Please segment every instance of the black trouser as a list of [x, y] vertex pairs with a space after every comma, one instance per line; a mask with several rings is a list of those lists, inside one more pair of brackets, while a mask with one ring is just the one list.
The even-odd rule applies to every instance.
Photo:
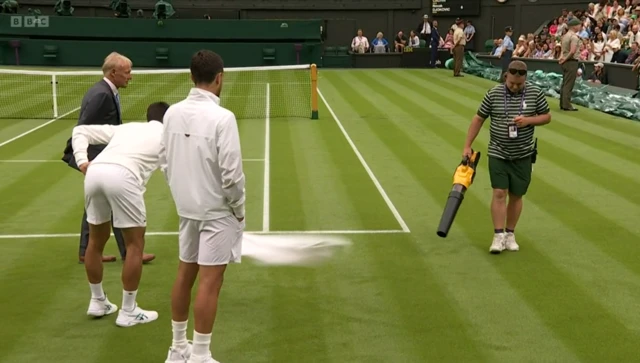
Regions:
[[430, 52], [430, 59], [429, 66], [433, 68], [436, 68], [436, 66], [438, 58], [438, 44], [433, 44], [432, 42]]
[[[88, 245], [89, 235], [89, 225], [87, 221], [87, 214], [85, 209], [82, 220], [80, 240], [79, 256], [84, 256]], [[121, 230], [117, 228], [112, 227], [113, 229], [113, 231], [120, 254], [123, 259], [126, 257], [126, 249], [123, 236]], [[112, 226], [113, 226], [113, 217], [112, 219]]]
[[572, 92], [576, 81], [579, 62], [574, 59], [566, 60], [561, 66], [563, 73], [563, 78], [562, 85], [560, 91], [560, 109], [568, 109], [572, 108], [571, 102]]
[[512, 60], [513, 51], [511, 50], [505, 50], [500, 58], [501, 62], [502, 73], [500, 82], [504, 84], [504, 78], [510, 64]]

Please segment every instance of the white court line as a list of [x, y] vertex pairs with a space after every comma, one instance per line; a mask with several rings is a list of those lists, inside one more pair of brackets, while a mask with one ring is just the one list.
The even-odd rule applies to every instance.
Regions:
[[80, 107], [78, 107], [70, 111], [55, 118], [44, 123], [17, 136], [4, 142], [0, 143], [0, 147], [1, 147], [14, 141], [29, 134], [54, 122], [80, 109]]
[[[339, 235], [360, 234], [364, 235], [373, 234], [404, 234], [409, 233], [408, 231], [398, 230], [320, 230], [318, 231], [244, 231], [248, 234], [271, 235], [292, 235], [299, 234], [330, 235]], [[28, 234], [0, 235], [0, 240], [5, 239], [38, 239], [61, 238], [70, 238], [79, 237], [80, 233], [68, 233], [64, 234]], [[145, 236], [177, 236], [179, 232], [147, 232]]]
[[392, 202], [376, 177], [351, 139], [346, 130], [319, 89], [317, 87], [318, 94], [324, 103], [353, 150], [381, 195], [398, 222], [404, 232], [409, 233], [410, 231], [407, 225]]
[[[53, 163], [53, 162], [57, 163], [61, 161], [62, 160], [58, 160], [54, 159], [52, 160], [0, 160], [0, 163]], [[266, 160], [264, 159], [243, 159], [243, 162], [263, 162]]]
[[270, 217], [269, 213], [270, 211], [270, 143], [270, 84], [266, 83], [266, 100], [265, 135], [264, 167], [264, 175], [263, 206], [263, 225], [262, 230], [265, 232], [269, 231]]

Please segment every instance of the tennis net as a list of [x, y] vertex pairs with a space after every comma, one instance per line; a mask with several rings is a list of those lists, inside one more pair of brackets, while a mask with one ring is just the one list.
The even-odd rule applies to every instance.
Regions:
[[[314, 64], [307, 65], [225, 68], [221, 99], [221, 105], [235, 113], [237, 119], [263, 119], [269, 114], [270, 118], [291, 117], [317, 118], [317, 70]], [[82, 99], [87, 90], [103, 76], [101, 71], [70, 71], [58, 72], [0, 69], [0, 87], [3, 91], [3, 105], [0, 109], [0, 119], [72, 119], [77, 118]], [[119, 90], [123, 121], [146, 120], [146, 108], [150, 103], [161, 101], [173, 104], [185, 99], [193, 86], [188, 69], [142, 70], [134, 70], [128, 86]]]

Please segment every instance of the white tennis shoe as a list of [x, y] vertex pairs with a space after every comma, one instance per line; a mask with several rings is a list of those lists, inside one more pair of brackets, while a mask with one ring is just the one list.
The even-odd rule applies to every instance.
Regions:
[[191, 355], [192, 349], [192, 342], [188, 342], [187, 347], [182, 351], [172, 347], [170, 347], [165, 363], [187, 363]]
[[519, 250], [519, 246], [516, 242], [514, 233], [510, 232], [506, 232], [505, 243], [505, 248], [509, 251], [517, 251]]
[[91, 298], [89, 306], [87, 311], [87, 315], [97, 317], [101, 317], [112, 314], [118, 310], [117, 306], [109, 301], [106, 295], [101, 299]]
[[505, 248], [505, 234], [503, 233], [495, 233], [494, 236], [492, 243], [490, 247], [490, 253], [494, 254], [498, 254], [502, 252]]
[[147, 311], [140, 308], [136, 304], [135, 308], [131, 311], [126, 311], [120, 308], [119, 314], [116, 320], [116, 325], [123, 327], [130, 327], [135, 325], [149, 323], [156, 320], [158, 317], [158, 313], [155, 311]]

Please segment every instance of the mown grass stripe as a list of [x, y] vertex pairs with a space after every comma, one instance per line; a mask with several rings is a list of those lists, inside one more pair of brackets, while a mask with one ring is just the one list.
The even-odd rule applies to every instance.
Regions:
[[[570, 290], [572, 295], [580, 296], [583, 313], [589, 311], [599, 311], [598, 315], [605, 317], [600, 323], [610, 332], [624, 331], [624, 327], [604, 308], [591, 299], [581, 291], [581, 287], [565, 275], [536, 249], [532, 247], [530, 253], [536, 257], [538, 268], [542, 266], [547, 273], [544, 284], [548, 286], [555, 286], [558, 291], [562, 288], [565, 292]], [[585, 351], [581, 351], [581, 343], [577, 345], [574, 339], [578, 331], [568, 331], [564, 326], [556, 324], [566, 316], [558, 314], [553, 314], [552, 310], [558, 307], [558, 302], [554, 302], [553, 309], [550, 301], [534, 301], [532, 291], [534, 290], [539, 294], [540, 290], [523, 288], [519, 284], [519, 280], [528, 275], [520, 274], [524, 268], [514, 274], [514, 268], [518, 264], [514, 264], [510, 267], [506, 266], [500, 266], [500, 270], [504, 277], [509, 280], [512, 288], [517, 289], [526, 299], [533, 306], [540, 312], [547, 325], [552, 328], [577, 355], [583, 355]], [[394, 90], [394, 95], [400, 95], [404, 93], [399, 90], [407, 86], [393, 77], [389, 77], [385, 83], [381, 83], [378, 79], [368, 78], [372, 85], [376, 83], [376, 89], [390, 88]], [[428, 159], [428, 155], [420, 151], [418, 144], [412, 145], [410, 141], [410, 136], [398, 128], [389, 127], [384, 130], [386, 134], [396, 131], [400, 134], [398, 138], [407, 140], [403, 148], [412, 149], [412, 154], [421, 155], [423, 159]], [[477, 216], [472, 222], [466, 218], [465, 229], [469, 228], [479, 234], [485, 228], [478, 225]], [[477, 197], [473, 196], [469, 204], [476, 205], [471, 209], [477, 209], [482, 204]], [[453, 148], [457, 143], [451, 140], [455, 134], [448, 133], [446, 139]], [[576, 308], [575, 302], [564, 302], [564, 309]], [[410, 106], [427, 112], [426, 107], [410, 102]], [[437, 127], [432, 123], [424, 122], [425, 127], [433, 127], [434, 131]], [[400, 102], [393, 95], [385, 94], [390, 100]], [[584, 334], [584, 330], [580, 330], [582, 339], [592, 339]], [[627, 356], [630, 352], [620, 351], [620, 358]], [[487, 214], [483, 219], [490, 225], [490, 220]], [[632, 340], [633, 333], [626, 336], [626, 340]], [[437, 175], [447, 175], [446, 169]], [[486, 246], [478, 247], [486, 251]], [[375, 107], [372, 103], [367, 106]], [[590, 352], [595, 355], [598, 352]], [[398, 84], [399, 88], [393, 85]]]
[[[426, 288], [432, 292], [433, 299], [429, 303], [430, 307], [424, 306], [417, 308], [413, 306], [408, 306], [409, 302], [404, 303], [399, 299], [394, 301], [398, 306], [398, 311], [425, 311], [425, 309], [433, 309], [434, 304], [438, 306], [438, 317], [429, 317], [429, 326], [438, 326], [448, 324], [454, 324], [460, 327], [464, 326], [464, 320], [456, 309], [443, 309], [444, 306], [451, 306], [451, 303], [430, 273], [429, 269], [425, 267], [420, 272], [425, 281], [435, 281]], [[456, 340], [467, 349], [453, 352], [448, 348], [447, 353], [452, 361], [464, 361], [473, 357], [474, 361], [481, 360], [482, 354], [476, 347], [474, 340], [470, 338], [471, 334], [463, 329], [461, 330], [456, 329], [455, 332], [445, 330], [437, 337], [429, 337], [431, 342], [429, 351], [421, 353], [433, 359], [442, 358], [443, 351], [439, 351], [437, 347], [450, 347], [451, 340]], [[381, 116], [385, 115], [384, 111], [360, 96], [360, 92], [355, 92], [356, 88], [360, 90], [369, 89], [374, 90], [368, 82], [363, 82], [363, 78], [351, 77], [343, 74], [341, 77], [331, 78], [330, 81], [338, 93], [350, 106], [361, 114], [370, 111]], [[420, 335], [420, 324], [407, 315], [400, 313], [406, 325], [406, 333], [411, 336]], [[378, 130], [392, 126], [381, 120], [376, 121], [370, 120], [369, 127], [373, 130]], [[378, 134], [390, 151], [395, 153], [394, 148], [397, 148], [397, 140], [391, 141], [382, 135]], [[414, 349], [419, 353], [418, 342], [413, 340]], [[394, 290], [398, 295], [402, 292]], [[368, 91], [367, 98], [372, 94]], [[379, 124], [379, 129], [373, 126]], [[417, 260], [415, 264], [419, 261], [423, 264], [422, 260]], [[387, 284], [386, 289], [391, 288]], [[446, 333], [455, 334], [453, 336]]]

